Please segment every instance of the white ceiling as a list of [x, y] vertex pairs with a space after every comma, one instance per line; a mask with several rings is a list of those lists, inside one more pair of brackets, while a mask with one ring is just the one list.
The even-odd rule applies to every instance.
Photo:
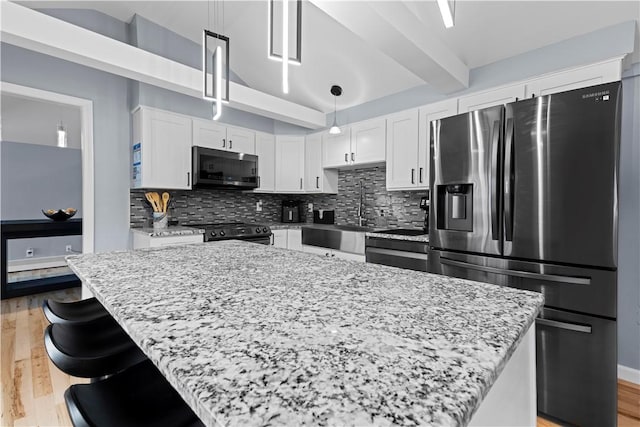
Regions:
[[[201, 29], [207, 25], [207, 9], [210, 8], [212, 30], [225, 33], [230, 37], [231, 69], [252, 88], [313, 108], [328, 112], [333, 110], [333, 98], [329, 92], [330, 85], [338, 84], [344, 88], [343, 96], [337, 99], [339, 110], [426, 83], [377, 48], [354, 34], [309, 2], [303, 2], [302, 66], [290, 66], [290, 95], [283, 95], [281, 89], [281, 64], [267, 59], [267, 1], [259, 1], [80, 1], [30, 1], [19, 2], [33, 8], [52, 8], [63, 7], [95, 9], [126, 22], [136, 13], [198, 43], [201, 39]], [[449, 30], [444, 28], [435, 0], [404, 2], [422, 22], [430, 37], [436, 37], [470, 69], [608, 26], [631, 20], [640, 21], [640, 1], [455, 1], [455, 26]], [[220, 28], [214, 14], [216, 10], [224, 10], [224, 29]], [[636, 53], [640, 44], [639, 39], [636, 43]]]

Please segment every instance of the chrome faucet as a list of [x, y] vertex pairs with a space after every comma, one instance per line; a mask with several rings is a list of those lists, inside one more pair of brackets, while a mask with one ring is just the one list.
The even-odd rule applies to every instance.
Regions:
[[364, 214], [364, 193], [363, 182], [361, 179], [359, 182], [359, 203], [357, 211], [358, 220], [358, 224], [359, 226], [363, 226], [365, 221]]

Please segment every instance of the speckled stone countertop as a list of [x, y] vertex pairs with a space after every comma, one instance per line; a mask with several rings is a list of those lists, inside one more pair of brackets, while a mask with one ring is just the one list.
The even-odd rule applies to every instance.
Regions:
[[306, 223], [274, 223], [270, 224], [265, 224], [268, 226], [273, 230], [278, 230], [297, 229], [301, 229], [302, 226], [306, 225]]
[[203, 234], [205, 230], [191, 227], [179, 226], [170, 226], [163, 229], [155, 229], [151, 227], [137, 228], [129, 228], [132, 232], [144, 234], [153, 237], [161, 237], [182, 235], [186, 235]]
[[412, 241], [428, 243], [429, 241], [429, 234], [424, 234], [413, 236], [393, 234], [382, 233], [376, 232], [368, 232], [364, 235], [367, 237], [371, 237], [387, 239], [396, 240]]
[[347, 425], [466, 425], [542, 307], [543, 297], [539, 294], [431, 274], [332, 258], [232, 240], [220, 242], [67, 257], [68, 264], [157, 366], [206, 425], [254, 426]]

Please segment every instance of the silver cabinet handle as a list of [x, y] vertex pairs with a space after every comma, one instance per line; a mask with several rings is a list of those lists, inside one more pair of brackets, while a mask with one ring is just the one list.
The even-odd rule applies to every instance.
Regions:
[[304, 188], [303, 187], [303, 178], [300, 178], [300, 189]]
[[190, 186], [190, 172], [187, 172], [187, 186]]
[[413, 167], [411, 170], [411, 183], [414, 184], [415, 184], [415, 170]]
[[566, 276], [536, 273], [524, 271], [503, 269], [494, 267], [482, 266], [461, 261], [454, 260], [442, 257], [439, 259], [442, 264], [486, 272], [510, 276], [539, 280], [563, 283], [567, 284], [588, 285], [592, 282], [590, 278]]
[[317, 175], [316, 180], [316, 188], [319, 189], [319, 178]]
[[275, 243], [275, 236], [273, 233], [270, 237], [271, 243], [271, 245], [274, 245]]
[[354, 162], [355, 160], [355, 153], [352, 152], [351, 155], [351, 161]]
[[229, 148], [232, 149], [232, 140], [229, 140]]
[[420, 167], [419, 170], [419, 183], [423, 183], [423, 167]]
[[345, 153], [345, 162], [349, 163], [348, 162], [348, 153]]
[[223, 148], [226, 148], [226, 139], [224, 138], [223, 138], [222, 142], [223, 140], [223, 146], [222, 144]]
[[536, 318], [535, 321], [537, 325], [546, 326], [567, 330], [583, 333], [592, 334], [592, 327], [590, 326], [576, 324], [547, 319], [541, 318]]

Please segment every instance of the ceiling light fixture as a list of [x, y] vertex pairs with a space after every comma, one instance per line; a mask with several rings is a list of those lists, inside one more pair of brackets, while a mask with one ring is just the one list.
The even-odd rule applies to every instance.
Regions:
[[288, 0], [282, 0], [283, 13], [282, 42], [282, 85], [283, 93], [287, 94], [289, 93], [288, 70], [289, 57], [288, 46], [288, 23], [289, 17], [288, 8]]
[[[302, 0], [280, 0], [282, 11], [282, 37], [281, 54], [274, 53], [274, 34], [275, 30], [274, 19], [275, 0], [268, 0], [268, 58], [273, 60], [282, 62], [282, 89], [285, 94], [289, 93], [289, 64], [301, 65], [301, 33], [302, 11]], [[296, 7], [296, 13], [295, 30], [296, 38], [295, 57], [290, 57], [289, 40], [289, 16], [290, 2], [295, 1]]]
[[[445, 27], [446, 28], [451, 28], [454, 24], [452, 11], [449, 5], [448, 0], [436, 0], [439, 7]], [[454, 1], [455, 6], [455, 0]]]
[[[212, 101], [213, 115], [213, 120], [217, 120], [221, 117], [222, 111], [222, 104], [229, 101], [229, 38], [223, 35], [205, 29], [203, 30], [202, 53], [203, 93], [203, 99]], [[225, 55], [225, 72], [223, 76], [222, 70], [222, 56]], [[207, 21], [210, 26], [209, 13], [209, 3], [208, 1]], [[225, 77], [226, 83], [223, 93], [222, 78]], [[219, 19], [220, 13], [216, 13], [216, 18]]]
[[333, 85], [330, 90], [331, 93], [334, 97], [334, 120], [332, 125], [329, 131], [330, 134], [340, 134], [341, 132], [340, 128], [337, 125], [337, 110], [336, 105], [337, 107], [336, 101], [338, 96], [341, 96], [342, 92], [342, 88], [341, 87], [337, 85]]
[[67, 146], [67, 134], [62, 122], [62, 120], [57, 127], [57, 146], [62, 148], [66, 148]]

